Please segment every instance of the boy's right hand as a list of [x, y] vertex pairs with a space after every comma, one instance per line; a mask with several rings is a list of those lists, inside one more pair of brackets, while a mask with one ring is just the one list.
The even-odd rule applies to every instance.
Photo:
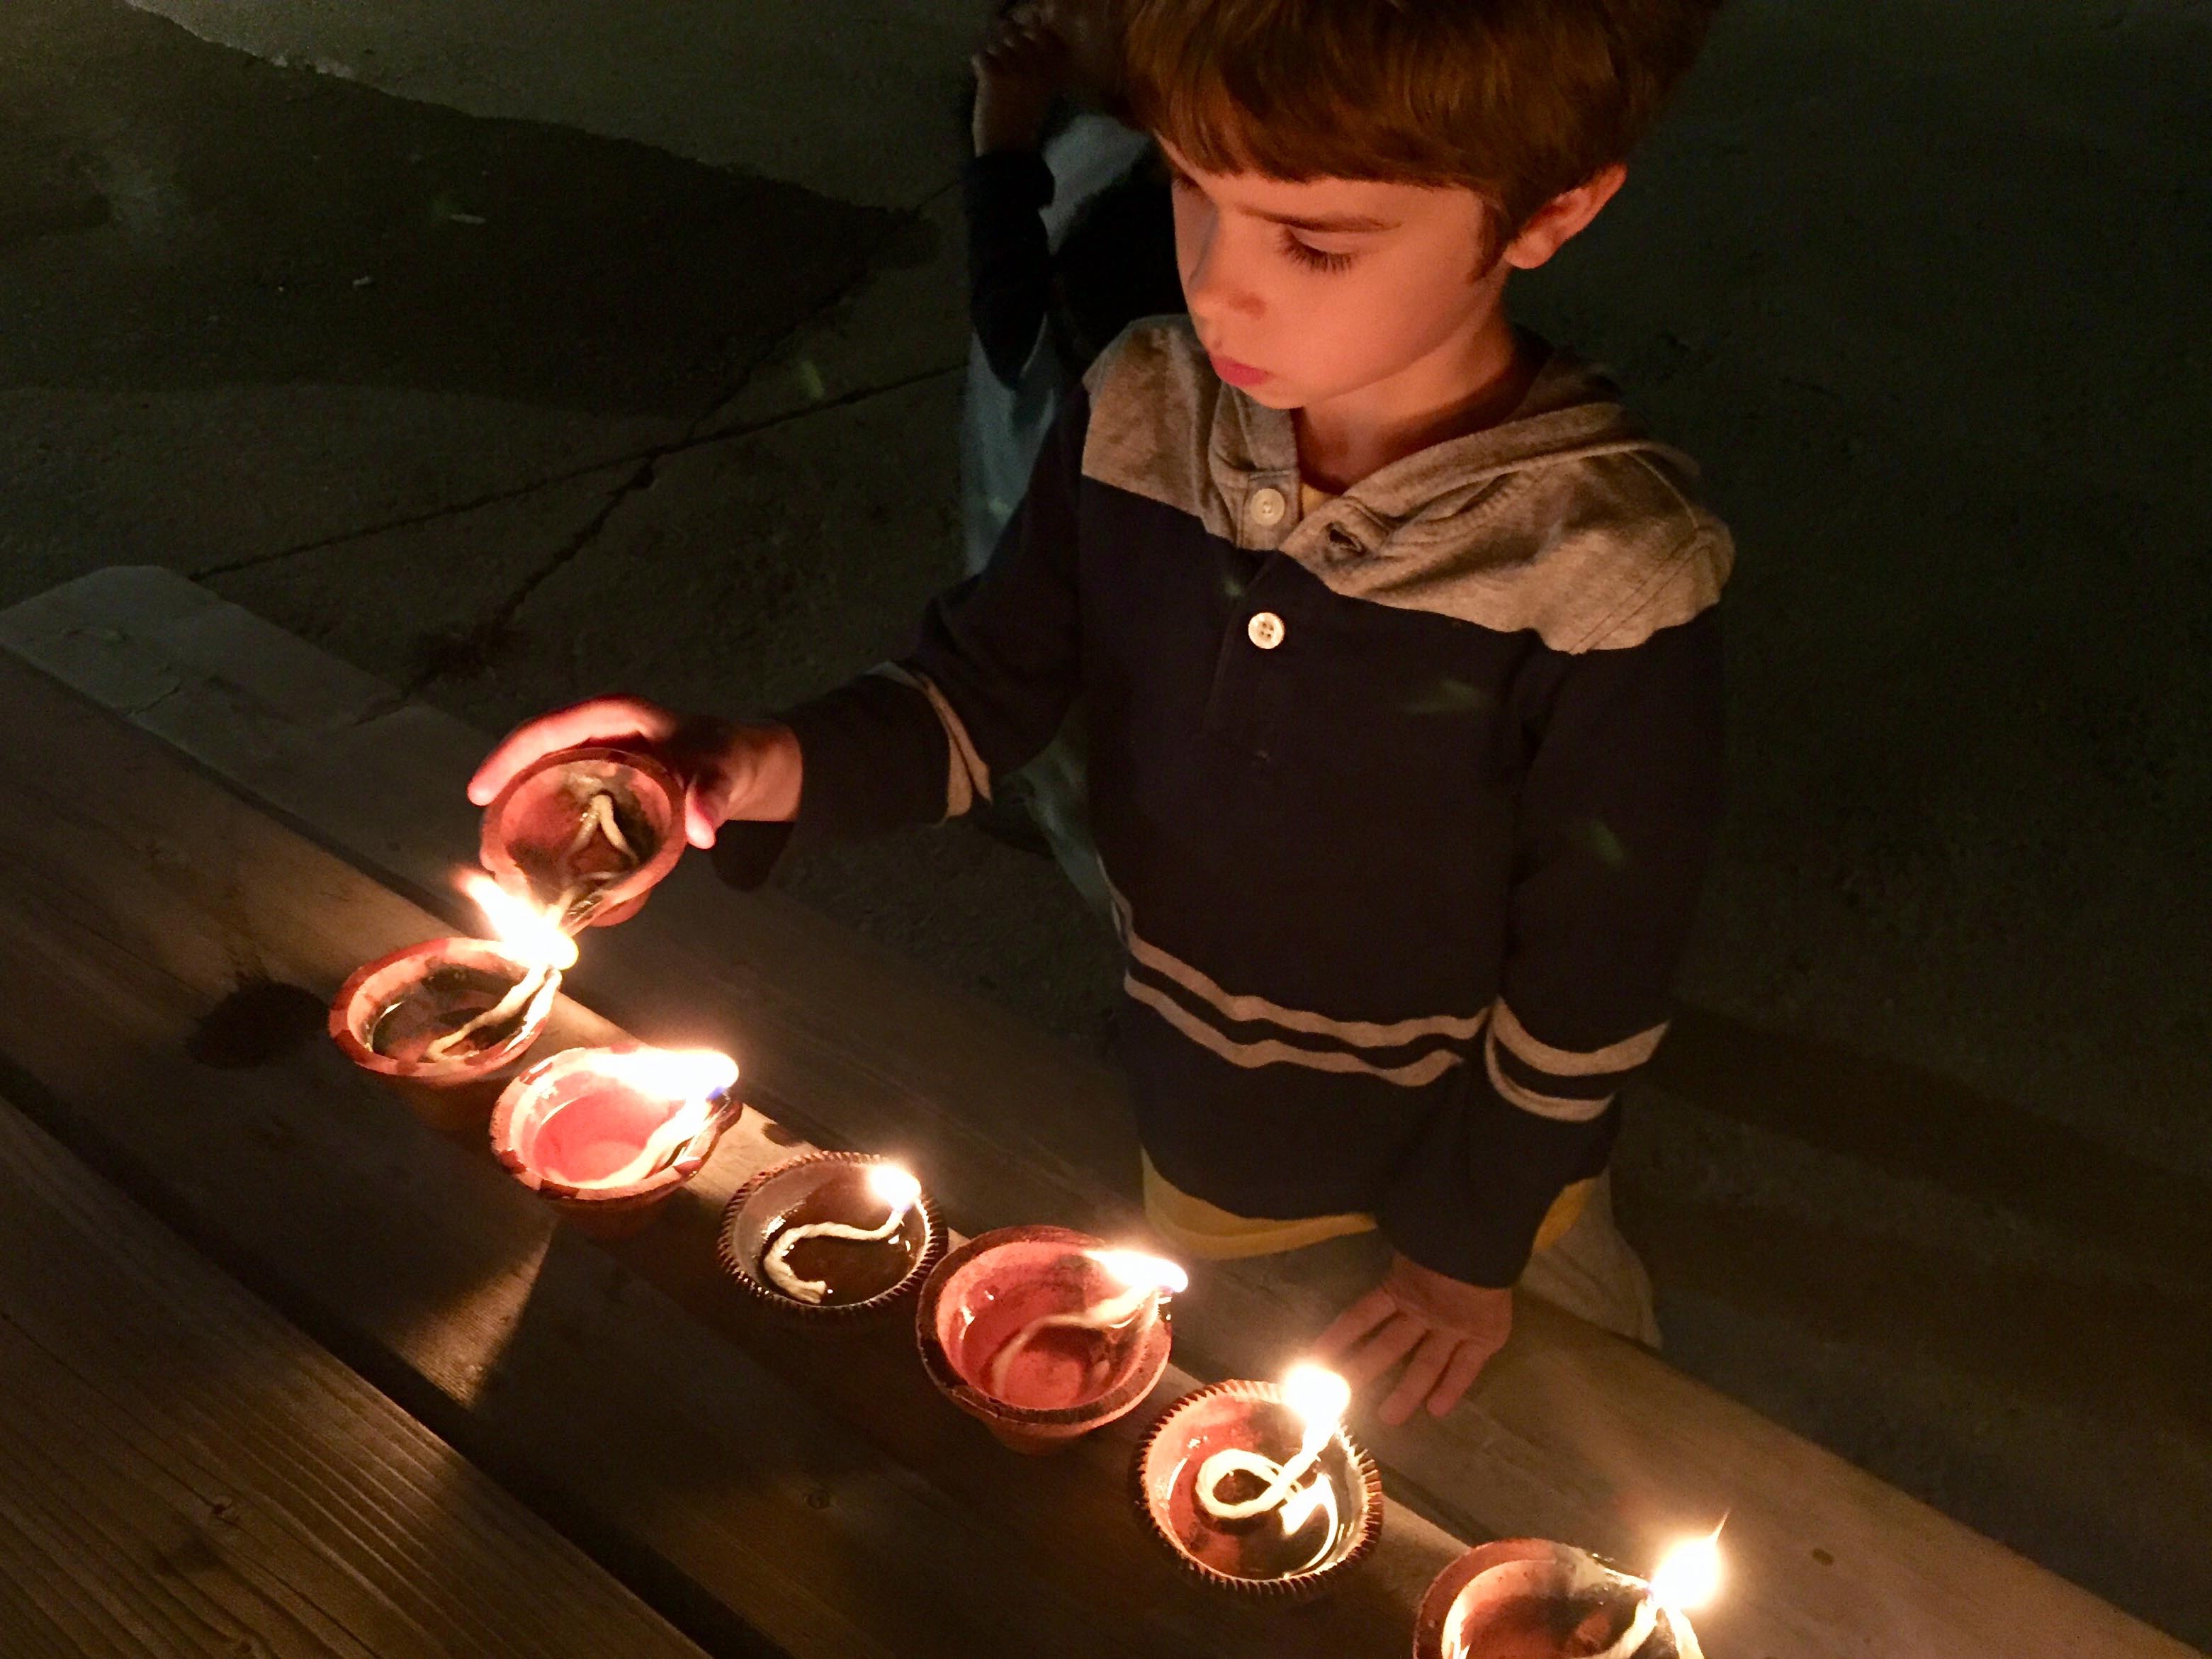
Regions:
[[1002, 150], [1036, 149], [1054, 99], [1068, 83], [1073, 65], [1069, 46], [1033, 1], [1013, 8], [994, 20], [969, 62], [978, 82], [970, 131], [975, 152], [978, 156]]
[[785, 822], [796, 817], [802, 782], [802, 763], [797, 737], [787, 726], [774, 722], [744, 723], [681, 714], [641, 698], [612, 696], [593, 698], [534, 719], [514, 729], [482, 763], [467, 786], [468, 798], [478, 806], [488, 805], [514, 775], [543, 756], [568, 748], [595, 744], [646, 750], [671, 768], [685, 785], [685, 834], [690, 845], [703, 849], [714, 846], [720, 824], [732, 818]]

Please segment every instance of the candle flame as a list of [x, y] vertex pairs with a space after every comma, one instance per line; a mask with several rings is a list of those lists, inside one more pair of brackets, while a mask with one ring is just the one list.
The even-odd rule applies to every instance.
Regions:
[[1711, 1601], [1719, 1588], [1722, 1569], [1717, 1541], [1721, 1528], [1717, 1524], [1711, 1534], [1685, 1540], [1668, 1550], [1650, 1581], [1653, 1595], [1663, 1605], [1682, 1611], [1695, 1610]]
[[1286, 1373], [1281, 1386], [1285, 1403], [1305, 1421], [1309, 1436], [1332, 1431], [1349, 1405], [1351, 1395], [1349, 1386], [1341, 1376], [1315, 1364], [1300, 1364]]
[[1188, 1286], [1188, 1276], [1174, 1261], [1131, 1250], [1109, 1249], [1091, 1252], [1093, 1260], [1111, 1274], [1133, 1289], [1139, 1285], [1152, 1285], [1171, 1295], [1182, 1293]]
[[702, 1124], [718, 1097], [726, 1093], [738, 1077], [738, 1065], [727, 1054], [711, 1049], [671, 1050], [647, 1048], [607, 1055], [607, 1068], [631, 1086], [658, 1097], [687, 1102]]
[[573, 966], [578, 957], [576, 944], [559, 926], [553, 914], [507, 890], [483, 872], [468, 871], [458, 878], [462, 890], [483, 913], [494, 939], [534, 966], [546, 966], [564, 970]]
[[651, 1097], [675, 1103], [668, 1116], [652, 1129], [635, 1157], [619, 1169], [584, 1185], [598, 1188], [626, 1186], [658, 1172], [706, 1129], [738, 1073], [731, 1058], [712, 1050], [672, 1051], [646, 1048], [611, 1053], [598, 1057], [596, 1063], [604, 1074]]
[[911, 1172], [898, 1165], [888, 1164], [870, 1165], [866, 1176], [866, 1183], [872, 1195], [893, 1211], [902, 1213], [912, 1207], [921, 1196], [921, 1183]]

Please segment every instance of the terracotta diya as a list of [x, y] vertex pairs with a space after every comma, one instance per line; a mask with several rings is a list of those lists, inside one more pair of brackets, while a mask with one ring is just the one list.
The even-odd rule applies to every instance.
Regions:
[[916, 1290], [943, 1253], [946, 1236], [935, 1206], [910, 1173], [895, 1162], [857, 1152], [812, 1151], [756, 1173], [733, 1194], [725, 1211], [718, 1238], [718, 1256], [730, 1279], [765, 1306], [796, 1321], [830, 1327], [881, 1313]]
[[516, 775], [484, 811], [480, 834], [480, 859], [502, 887], [553, 913], [569, 931], [623, 921], [676, 865], [685, 846], [683, 785], [668, 769], [649, 755], [609, 746], [588, 746], [546, 754]]
[[1064, 1227], [1030, 1224], [986, 1232], [947, 1255], [928, 1276], [916, 1311], [917, 1337], [925, 1369], [939, 1389], [1013, 1450], [1049, 1452], [1127, 1413], [1150, 1393], [1165, 1370], [1171, 1344], [1170, 1298], [1188, 1282], [1176, 1264], [1133, 1252], [1109, 1249], [1102, 1241]]
[[514, 1073], [542, 1031], [559, 991], [562, 970], [575, 960], [574, 945], [558, 928], [480, 874], [471, 872], [462, 884], [485, 910], [498, 939], [445, 938], [413, 945], [357, 969], [343, 984], [331, 1005], [328, 1030], [341, 1050], [364, 1070], [396, 1080], [416, 1112], [443, 1128], [482, 1121], [499, 1083]]
[[1548, 1540], [1516, 1539], [1485, 1544], [1468, 1552], [1434, 1580], [1416, 1617], [1414, 1659], [1702, 1659], [1701, 1649], [1680, 1604], [1710, 1595], [1714, 1571], [1711, 1539], [1697, 1540], [1670, 1555], [1649, 1583], [1612, 1568], [1582, 1549]]
[[1133, 1495], [1150, 1528], [1191, 1577], [1214, 1588], [1251, 1599], [1294, 1602], [1328, 1592], [1375, 1548], [1384, 1515], [1381, 1477], [1374, 1461], [1344, 1431], [1340, 1419], [1350, 1395], [1341, 1378], [1315, 1366], [1299, 1366], [1279, 1384], [1230, 1380], [1200, 1389], [1177, 1401], [1150, 1430], [1132, 1462]]
[[710, 1051], [667, 1051], [634, 1044], [568, 1049], [527, 1067], [507, 1085], [491, 1114], [490, 1135], [493, 1152], [517, 1179], [547, 1198], [585, 1230], [604, 1237], [635, 1231], [702, 1169], [720, 1136], [744, 1109], [732, 1094], [738, 1067], [728, 1056]]

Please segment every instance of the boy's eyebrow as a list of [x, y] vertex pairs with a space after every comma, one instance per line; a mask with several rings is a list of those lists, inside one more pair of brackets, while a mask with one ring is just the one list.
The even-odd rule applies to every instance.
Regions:
[[1366, 216], [1340, 215], [1313, 217], [1284, 215], [1253, 210], [1253, 216], [1289, 228], [1318, 233], [1373, 232], [1395, 228], [1397, 222], [1382, 220]]
[[[1376, 232], [1396, 228], [1398, 222], [1361, 215], [1303, 216], [1280, 214], [1258, 210], [1247, 210], [1253, 216], [1289, 228], [1319, 234], [1340, 234]], [[1176, 164], [1156, 143], [1153, 154], [1170, 176], [1192, 183], [1189, 174]]]

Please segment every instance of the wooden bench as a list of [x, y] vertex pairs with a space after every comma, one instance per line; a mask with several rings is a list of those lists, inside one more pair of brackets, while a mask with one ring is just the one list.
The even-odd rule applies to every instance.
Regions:
[[[134, 1189], [180, 1152], [116, 1099], [114, 1045], [143, 1050], [137, 1086], [150, 1090], [242, 959], [277, 978], [325, 991], [353, 963], [434, 927], [378, 883], [466, 924], [449, 876], [472, 858], [476, 821], [459, 789], [487, 740], [175, 577], [127, 568], [88, 577], [0, 616], [0, 643], [155, 736], [254, 805], [244, 807], [97, 714], [9, 673], [11, 774], [25, 787], [74, 773], [67, 811], [85, 847], [64, 885], [99, 892], [97, 937], [34, 969], [0, 938], [0, 1055], [37, 1073], [60, 1117], [136, 1164]], [[1714, 1651], [1753, 1658], [1899, 1653], [2183, 1656], [2182, 1646], [1616, 1340], [1527, 1304], [1515, 1339], [1467, 1406], [1443, 1422], [1368, 1431], [1395, 1497], [1389, 1555], [1359, 1597], [1323, 1604], [1303, 1632], [1345, 1620], [1335, 1646], [1291, 1649], [1259, 1636], [1253, 1650], [1401, 1651], [1407, 1586], [1460, 1539], [1523, 1533], [1565, 1538], [1643, 1564], [1671, 1536], [1729, 1513], [1729, 1593], [1699, 1624]], [[648, 1040], [716, 1042], [742, 1057], [748, 1098], [817, 1140], [893, 1149], [911, 1157], [963, 1227], [1053, 1218], [1115, 1237], [1139, 1233], [1128, 1117], [1111, 1073], [775, 895], [730, 893], [692, 860], [634, 921], [592, 938], [570, 988]], [[1136, 1639], [1118, 1613], [1158, 1589], [1164, 1607], [1184, 1607], [1139, 1558], [1086, 1559], [1096, 1540], [1049, 1527], [1119, 1486], [1113, 1437], [1054, 1468], [1000, 1480], [966, 1425], [925, 1395], [878, 1397], [894, 1382], [816, 1363], [811, 1349], [745, 1328], [703, 1266], [706, 1212], [696, 1205], [615, 1255], [645, 1284], [736, 1340], [714, 1362], [672, 1322], [648, 1340], [675, 1344], [656, 1375], [752, 1359], [746, 1386], [784, 1412], [851, 1412], [887, 1449], [876, 1545], [930, 1553], [928, 1498], [959, 1495], [936, 1561], [1006, 1547], [1047, 1592], [1089, 1607], [1102, 1643]], [[555, 1480], [478, 1404], [466, 1369], [534, 1324], [540, 1296], [591, 1283], [600, 1255], [472, 1185], [441, 1195], [501, 1215], [502, 1261], [539, 1255], [536, 1279], [508, 1265], [445, 1308], [386, 1309], [337, 1262], [330, 1285], [287, 1291], [351, 1319], [374, 1311], [367, 1332], [534, 1480]], [[1273, 1375], [1370, 1271], [1358, 1241], [1283, 1261], [1201, 1268], [1178, 1322], [1178, 1358], [1202, 1375]], [[598, 1506], [600, 1559], [663, 1560], [738, 1607], [761, 1590], [714, 1577], [714, 1548]], [[161, 1000], [161, 1020], [91, 1040], [16, 1006], [45, 974], [87, 981], [75, 1008], [112, 1029], [117, 1001]], [[1195, 1607], [1137, 1644], [1144, 1651], [1239, 1651], [1237, 1626]], [[280, 1217], [225, 1243], [270, 1271], [336, 1243]], [[405, 1203], [422, 1206], [426, 1158], [394, 1123], [353, 1153], [408, 1172]], [[860, 1585], [842, 1619], [854, 1652], [908, 1637], [911, 1620], [875, 1616]], [[242, 1172], [217, 1187], [184, 1182], [177, 1200], [198, 1215], [254, 1189]], [[256, 1112], [327, 1144], [326, 1110], [298, 1125], [255, 1078]], [[21, 799], [8, 808], [9, 839], [30, 849], [52, 830]], [[364, 882], [271, 824], [273, 814], [376, 879]], [[298, 1060], [338, 1097], [361, 1092], [319, 1054]], [[301, 1157], [298, 1144], [246, 1159], [271, 1180]], [[969, 1650], [993, 1650], [1012, 1626], [974, 1626]], [[792, 1642], [797, 1612], [760, 1620], [774, 1641]], [[51, 883], [0, 882], [27, 903]], [[732, 1184], [719, 1156], [703, 1199]], [[768, 1156], [732, 1138], [732, 1162]], [[349, 1201], [392, 1201], [374, 1182]], [[198, 1082], [211, 1111], [237, 1109]], [[21, 729], [32, 707], [54, 730]], [[645, 1336], [623, 1351], [646, 1364]]]
[[[186, 761], [12, 659], [0, 662], [1, 748], [12, 783], [0, 811], [0, 1083], [33, 1117], [549, 1518], [704, 1646], [814, 1656], [1015, 1653], [1397, 1655], [1414, 1598], [1458, 1545], [1413, 1514], [1392, 1515], [1378, 1558], [1340, 1598], [1297, 1614], [1238, 1613], [1186, 1580], [1136, 1524], [1124, 1485], [1139, 1417], [1043, 1464], [1006, 1454], [933, 1395], [901, 1321], [836, 1341], [805, 1339], [763, 1318], [720, 1279], [711, 1244], [720, 1204], [741, 1180], [799, 1143], [751, 1113], [652, 1231], [611, 1248], [582, 1239], [494, 1163], [481, 1133], [441, 1137], [322, 1038], [319, 1006], [356, 961], [440, 931], [439, 923], [193, 770]], [[292, 1036], [252, 1066], [212, 1064], [204, 1022], [241, 985], [301, 988]], [[612, 1041], [620, 1030], [564, 999], [548, 1046]], [[1171, 1371], [1161, 1400], [1194, 1386]]]
[[329, 1656], [331, 1659], [434, 1653], [529, 1659], [556, 1652], [621, 1654], [627, 1659], [701, 1659], [701, 1653], [547, 1523], [91, 1173], [4, 1101], [0, 1101], [0, 1650], [12, 1655]]

